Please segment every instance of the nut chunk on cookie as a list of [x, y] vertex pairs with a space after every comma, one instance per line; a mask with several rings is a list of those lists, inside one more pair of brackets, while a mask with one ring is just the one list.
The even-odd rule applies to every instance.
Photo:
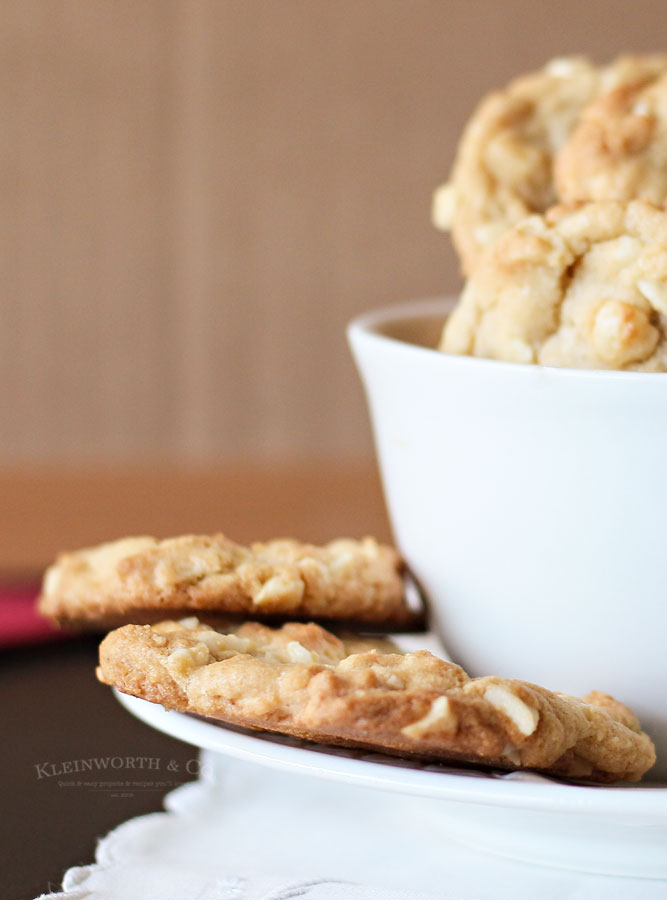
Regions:
[[470, 679], [460, 667], [423, 651], [403, 653], [387, 643], [360, 638], [341, 639], [315, 624], [289, 623], [276, 630], [255, 622], [242, 625], [233, 633], [223, 634], [192, 618], [144, 626], [128, 625], [111, 632], [101, 644], [98, 678], [122, 691], [171, 708], [216, 719], [229, 724], [292, 735], [322, 743], [338, 744], [433, 761], [458, 761], [505, 769], [529, 768], [568, 777], [598, 781], [637, 780], [655, 763], [654, 747], [632, 712], [605, 694], [594, 693], [581, 700], [519, 681], [488, 677]]
[[597, 202], [573, 208], [555, 207], [545, 216], [531, 216], [505, 233], [484, 257], [464, 288], [459, 303], [444, 326], [440, 349], [450, 353], [562, 367], [667, 372], [667, 212], [649, 204], [635, 201], [629, 203]]
[[154, 621], [166, 615], [194, 610], [223, 614], [344, 619], [382, 626], [410, 626], [419, 623], [420, 616], [410, 609], [404, 598], [401, 561], [396, 551], [368, 537], [362, 540], [338, 539], [321, 548], [286, 538], [244, 547], [219, 534], [211, 536], [186, 536], [163, 540], [147, 537], [128, 538], [61, 556], [45, 575], [39, 609], [45, 615], [64, 623], [95, 624]]

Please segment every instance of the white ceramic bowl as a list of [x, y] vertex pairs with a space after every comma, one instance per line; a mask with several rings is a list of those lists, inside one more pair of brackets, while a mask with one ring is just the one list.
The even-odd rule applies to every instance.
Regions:
[[598, 688], [631, 705], [657, 743], [659, 760], [653, 776], [667, 779], [667, 375], [548, 368], [446, 355], [434, 350], [446, 313], [454, 301], [428, 300], [368, 313], [349, 324], [348, 337], [367, 393], [386, 498], [397, 543], [429, 597], [434, 624], [453, 657], [472, 673], [516, 677], [579, 695]]

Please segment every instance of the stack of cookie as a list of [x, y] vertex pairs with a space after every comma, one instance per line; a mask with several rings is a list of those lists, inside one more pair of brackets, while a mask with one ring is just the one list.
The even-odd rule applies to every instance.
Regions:
[[[478, 765], [506, 770], [527, 768], [566, 777], [604, 782], [639, 779], [656, 761], [652, 743], [629, 708], [597, 691], [580, 700], [524, 682], [493, 677], [470, 678], [461, 668], [424, 650], [403, 653], [398, 644], [372, 633], [419, 628], [425, 614], [406, 603], [403, 565], [396, 551], [369, 538], [359, 541], [340, 539], [322, 547], [281, 539], [244, 548], [219, 534], [211, 537], [189, 536], [160, 541], [150, 537], [132, 538], [61, 556], [46, 573], [39, 605], [42, 613], [64, 625], [102, 627], [124, 623], [104, 637], [100, 649], [99, 680], [129, 694], [178, 710], [237, 726], [294, 735], [317, 742], [371, 749], [407, 757]], [[352, 622], [361, 633], [349, 634]]]
[[434, 221], [442, 230], [450, 230], [468, 280], [458, 305], [445, 325], [440, 346], [445, 352], [552, 366], [666, 373], [667, 367], [667, 55], [624, 56], [601, 68], [582, 58], [555, 59], [542, 70], [522, 77], [485, 99], [475, 112], [462, 138], [450, 181], [435, 192]]

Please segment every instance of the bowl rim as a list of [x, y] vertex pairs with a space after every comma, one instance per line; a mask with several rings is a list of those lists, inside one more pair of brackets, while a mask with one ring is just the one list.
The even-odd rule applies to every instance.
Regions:
[[437, 365], [453, 366], [462, 370], [488, 371], [497, 376], [502, 372], [525, 378], [548, 377], [563, 380], [610, 382], [622, 381], [631, 384], [655, 385], [659, 383], [667, 388], [667, 372], [642, 372], [621, 370], [583, 369], [519, 363], [444, 353], [435, 348], [424, 347], [383, 333], [378, 329], [390, 324], [396, 324], [409, 319], [429, 318], [435, 315], [444, 315], [452, 309], [458, 300], [456, 294], [415, 299], [405, 302], [370, 309], [354, 317], [348, 324], [346, 330], [348, 341], [353, 347], [359, 342], [367, 342], [386, 349], [400, 350], [407, 355], [429, 360]]

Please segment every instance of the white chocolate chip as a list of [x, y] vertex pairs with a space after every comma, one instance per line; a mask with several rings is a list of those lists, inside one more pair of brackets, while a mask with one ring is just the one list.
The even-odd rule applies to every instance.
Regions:
[[224, 635], [212, 630], [202, 630], [193, 635], [206, 646], [211, 654], [219, 658], [223, 655], [228, 656], [237, 653], [247, 653], [249, 642], [234, 635]]
[[277, 600], [285, 602], [289, 599], [293, 605], [297, 605], [303, 596], [304, 590], [304, 583], [299, 579], [293, 579], [289, 580], [280, 575], [276, 575], [266, 581], [255, 597], [255, 602], [257, 606], [270, 605]]
[[667, 316], [667, 282], [662, 281], [658, 282], [647, 280], [638, 280], [637, 287], [640, 292], [660, 314]]
[[286, 654], [290, 662], [297, 663], [305, 663], [307, 664], [319, 662], [319, 658], [318, 654], [308, 649], [297, 641], [290, 641], [287, 645], [286, 650]]
[[411, 738], [420, 738], [426, 733], [437, 728], [438, 731], [445, 731], [454, 735], [458, 727], [458, 719], [447, 697], [443, 695], [435, 699], [426, 715], [421, 719], [402, 728], [402, 733]]
[[514, 744], [507, 743], [501, 753], [501, 757], [507, 760], [514, 765], [519, 766], [521, 765], [521, 758], [518, 750]]
[[182, 686], [189, 676], [195, 669], [205, 665], [209, 662], [210, 656], [208, 648], [205, 643], [200, 643], [191, 648], [180, 648], [171, 653], [164, 662], [165, 667], [177, 683]]
[[651, 323], [646, 311], [639, 306], [619, 300], [609, 299], [602, 303], [596, 314], [591, 334], [591, 343], [596, 355], [606, 363], [618, 367], [647, 358], [654, 350], [659, 340], [660, 333]]
[[488, 222], [475, 227], [473, 231], [473, 235], [476, 242], [483, 246], [487, 246], [493, 243], [503, 232], [503, 226], [492, 222]]
[[453, 183], [447, 182], [436, 189], [433, 195], [432, 201], [431, 216], [432, 223], [438, 230], [447, 231], [451, 230], [456, 208], [456, 190]]
[[648, 104], [644, 101], [639, 101], [633, 106], [632, 111], [633, 115], [638, 116], [647, 116], [651, 115], [651, 111]]
[[642, 249], [640, 241], [629, 235], [623, 235], [615, 240], [609, 242], [610, 247], [614, 259], [623, 265], [629, 265], [634, 263]]
[[82, 561], [87, 568], [94, 570], [97, 578], [101, 580], [110, 577], [116, 570], [118, 563], [125, 558], [132, 556], [153, 547], [155, 543], [154, 539], [147, 537], [129, 537], [117, 541], [105, 543], [81, 553]]
[[508, 344], [508, 351], [507, 360], [513, 362], [528, 364], [534, 362], [535, 356], [533, 348], [528, 344], [520, 339], [514, 338]]
[[244, 654], [253, 652], [256, 648], [256, 645], [251, 641], [245, 638], [242, 638], [234, 634], [224, 635], [225, 649], [235, 652]]
[[577, 69], [581, 67], [581, 60], [577, 57], [556, 57], [546, 64], [545, 69], [548, 74], [554, 77], [563, 78], [571, 77]]
[[[348, 570], [353, 569], [357, 562], [358, 555], [350, 551], [346, 552], [344, 551], [333, 557], [329, 565], [329, 569], [332, 574], [342, 575]], [[327, 574], [325, 569], [323, 574]]]
[[484, 692], [484, 697], [493, 707], [506, 715], [523, 735], [528, 736], [532, 734], [537, 727], [539, 719], [539, 712], [527, 704], [504, 686], [492, 683]]
[[60, 583], [62, 574], [62, 569], [55, 565], [48, 568], [44, 578], [43, 589], [43, 593], [47, 595], [55, 593]]
[[173, 556], [160, 559], [155, 567], [154, 574], [155, 583], [158, 588], [169, 589], [175, 584], [187, 584], [196, 583], [220, 568], [220, 557], [214, 548], [203, 548], [196, 553], [192, 553], [184, 558]]

